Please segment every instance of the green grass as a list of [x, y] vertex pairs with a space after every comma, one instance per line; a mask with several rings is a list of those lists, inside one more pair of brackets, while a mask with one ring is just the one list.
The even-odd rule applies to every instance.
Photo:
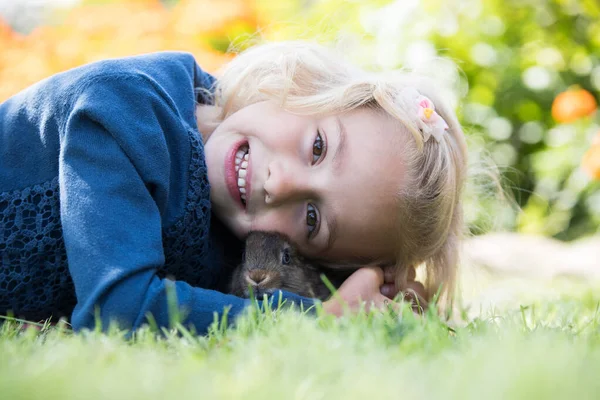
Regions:
[[450, 329], [432, 313], [419, 319], [406, 310], [401, 317], [390, 313], [346, 317], [336, 320], [327, 316], [311, 317], [283, 310], [263, 314], [249, 313], [233, 327], [213, 326], [208, 336], [196, 337], [181, 329], [164, 332], [160, 335], [148, 328], [141, 331], [131, 340], [123, 339], [124, 333], [114, 330], [108, 334], [89, 332], [76, 335], [59, 327], [44, 327], [41, 332], [31, 328], [23, 330], [19, 322], [4, 323], [0, 328], [0, 399], [12, 400], [40, 398], [47, 400], [61, 399], [327, 399], [331, 398], [360, 399], [441, 398], [474, 399], [597, 398], [600, 391], [600, 293], [588, 289], [577, 294], [506, 309], [496, 315], [488, 311]]

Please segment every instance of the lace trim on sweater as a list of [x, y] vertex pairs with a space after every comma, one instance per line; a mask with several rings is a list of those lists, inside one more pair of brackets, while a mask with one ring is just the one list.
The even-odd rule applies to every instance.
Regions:
[[0, 193], [0, 311], [12, 310], [31, 319], [44, 319], [51, 315], [60, 316], [69, 315], [76, 302], [73, 283], [68, 270], [66, 253], [60, 220], [59, 191], [58, 177], [49, 181], [20, 190]]
[[190, 130], [189, 134], [191, 145], [191, 160], [189, 168], [189, 182], [185, 213], [176, 223], [163, 231], [163, 242], [165, 258], [165, 266], [159, 269], [159, 275], [177, 280], [184, 280], [193, 286], [212, 287], [216, 280], [222, 262], [219, 240], [209, 235], [211, 222], [211, 203], [208, 195], [210, 188], [205, 160], [203, 143], [200, 141], [197, 133]]
[[[76, 304], [75, 289], [69, 272], [60, 219], [59, 188], [58, 177], [50, 181], [20, 190], [0, 193], [0, 314], [12, 309], [16, 315], [34, 320], [65, 316], [69, 317]], [[196, 132], [190, 131], [191, 153], [188, 190], [184, 214], [175, 224], [163, 230], [163, 244], [166, 264], [159, 269], [159, 276], [184, 280], [192, 285], [210, 288], [218, 282], [223, 259], [223, 240], [209, 235], [211, 219], [210, 189], [203, 153], [203, 145]]]

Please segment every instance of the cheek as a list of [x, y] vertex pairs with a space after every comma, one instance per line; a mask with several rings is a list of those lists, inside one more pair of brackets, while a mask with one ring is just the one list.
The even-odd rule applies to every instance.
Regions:
[[285, 235], [295, 241], [298, 232], [297, 222], [293, 219], [293, 210], [289, 209], [285, 210], [279, 209], [265, 212], [255, 217], [251, 225], [251, 230], [256, 231], [274, 231]]
[[291, 152], [297, 154], [300, 139], [302, 141], [303, 134], [306, 130], [305, 123], [301, 118], [287, 115], [283, 114], [272, 115], [262, 120], [249, 132], [249, 136], [257, 138], [269, 151], [277, 154]]
[[222, 183], [221, 179], [224, 175], [224, 167], [225, 159], [229, 150], [231, 149], [235, 142], [239, 140], [241, 136], [232, 132], [215, 132], [204, 145], [204, 149], [205, 161], [208, 169], [209, 177], [209, 182], [211, 179], [220, 178], [216, 183], [220, 185]]
[[270, 150], [278, 153], [281, 152], [292, 152], [297, 155], [299, 143], [302, 137], [298, 129], [288, 125], [287, 127], [283, 127], [272, 132], [271, 131], [265, 132], [263, 140], [265, 144]]

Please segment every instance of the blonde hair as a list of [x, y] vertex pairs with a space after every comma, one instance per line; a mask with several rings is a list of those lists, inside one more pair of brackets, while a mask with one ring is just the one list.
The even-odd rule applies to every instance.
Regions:
[[[397, 229], [398, 245], [396, 250], [397, 282], [400, 288], [405, 288], [409, 267], [425, 266], [426, 275], [425, 284], [428, 301], [441, 289], [441, 302], [452, 299], [458, 261], [459, 240], [463, 227], [462, 218], [461, 195], [466, 167], [466, 144], [462, 130], [453, 112], [438, 98], [435, 86], [424, 77], [404, 72], [389, 75], [365, 71], [345, 61], [328, 48], [313, 43], [296, 41], [263, 44], [250, 48], [233, 59], [222, 72], [214, 92], [214, 100], [221, 113], [215, 118], [217, 124], [240, 109], [254, 103], [267, 100], [277, 101], [284, 110], [301, 115], [327, 115], [344, 113], [359, 107], [366, 107], [387, 113], [405, 126], [414, 138], [414, 148], [404, 155], [408, 173], [406, 178], [408, 183], [398, 194], [398, 221], [402, 221], [402, 227]], [[438, 113], [445, 119], [450, 128], [439, 143], [432, 138], [425, 142], [415, 122], [415, 117], [399, 106], [395, 99], [403, 87], [412, 87], [432, 100]]]

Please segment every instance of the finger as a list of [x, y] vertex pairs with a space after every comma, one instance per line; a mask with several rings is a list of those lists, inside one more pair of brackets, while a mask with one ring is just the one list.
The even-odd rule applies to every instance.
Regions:
[[366, 274], [368, 270], [368, 272], [373, 278], [376, 282], [378, 287], [382, 286], [384, 283], [384, 273], [382, 269], [380, 267], [376, 266], [369, 266], [361, 268], [366, 271], [365, 272]]
[[424, 286], [421, 282], [413, 281], [407, 283], [406, 291], [415, 294], [424, 299], [426, 298], [426, 292]]
[[419, 282], [414, 281], [408, 283], [406, 290], [404, 292], [404, 299], [412, 304], [413, 311], [421, 313], [427, 308], [428, 302], [426, 298], [425, 287]]
[[387, 283], [395, 283], [396, 273], [397, 270], [395, 266], [387, 266], [383, 268], [384, 274], [384, 281]]
[[391, 283], [385, 283], [381, 286], [380, 291], [380, 293], [384, 296], [390, 299], [394, 299], [397, 295], [399, 291], [395, 284]]
[[378, 299], [377, 304], [377, 308], [384, 311], [388, 310], [391, 307], [394, 311], [398, 312], [402, 309], [400, 304], [389, 299], [386, 297], [382, 296]]

